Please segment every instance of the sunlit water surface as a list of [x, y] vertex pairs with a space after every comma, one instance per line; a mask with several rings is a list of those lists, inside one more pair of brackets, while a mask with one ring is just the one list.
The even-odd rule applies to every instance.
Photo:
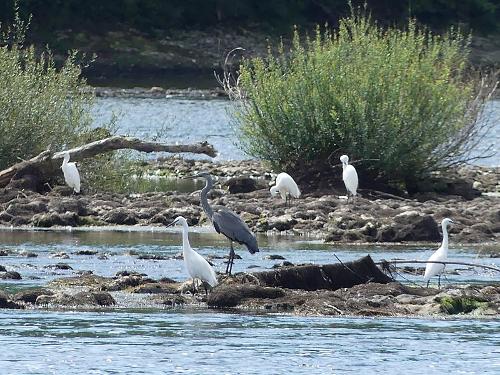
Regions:
[[[500, 373], [500, 320], [387, 318], [313, 317], [226, 312], [194, 308], [189, 310], [149, 309], [141, 310], [119, 309], [104, 312], [88, 311], [73, 312], [33, 310], [26, 311], [0, 310], [0, 342], [4, 349], [0, 351], [0, 374], [155, 374], [178, 373], [205, 374], [257, 374], [348, 373], [439, 374], [443, 373], [496, 374]], [[13, 292], [22, 287], [41, 285], [54, 278], [73, 275], [78, 270], [93, 270], [96, 274], [110, 276], [121, 270], [136, 270], [155, 278], [166, 276], [179, 280], [187, 279], [182, 260], [174, 259], [155, 261], [138, 259], [134, 252], [161, 254], [170, 257], [181, 252], [179, 231], [160, 231], [153, 230], [144, 232], [116, 232], [102, 231], [80, 232], [40, 232], [0, 231], [0, 249], [8, 250], [11, 254], [0, 258], [0, 264], [21, 273], [23, 281], [1, 281], [0, 288]], [[261, 252], [253, 256], [243, 249], [236, 250], [243, 258], [235, 261], [235, 272], [268, 269], [280, 261], [266, 259], [266, 255], [277, 254], [294, 263], [334, 263], [336, 254], [342, 261], [348, 261], [370, 253], [374, 259], [426, 259], [433, 249], [419, 247], [389, 248], [381, 246], [334, 247], [303, 238], [261, 236]], [[217, 235], [203, 229], [189, 235], [192, 245], [204, 255], [225, 255], [228, 245]], [[500, 266], [500, 259], [491, 257], [481, 248], [452, 248], [449, 255], [457, 260]], [[458, 275], [449, 275], [446, 283], [496, 282], [499, 276], [482, 270], [472, 271], [459, 266]], [[75, 270], [61, 271], [43, 267], [60, 262], [69, 263]], [[97, 255], [74, 255], [77, 250], [97, 250]], [[71, 258], [62, 260], [51, 256], [58, 252], [66, 252]], [[223, 259], [215, 259], [215, 268], [220, 271], [224, 269]], [[38, 257], [24, 257], [25, 252], [34, 252]], [[421, 277], [405, 276], [420, 284]], [[106, 255], [108, 259], [99, 259], [99, 255]]]
[[[94, 111], [96, 125], [102, 124], [111, 119], [113, 113], [117, 115], [117, 124], [120, 133], [137, 136], [148, 139], [156, 138], [171, 142], [185, 143], [207, 141], [213, 144], [219, 153], [216, 160], [236, 160], [249, 158], [237, 145], [238, 137], [235, 131], [237, 127], [231, 116], [235, 104], [227, 100], [222, 99], [198, 100], [173, 98], [157, 99], [127, 98], [99, 98]], [[480, 165], [496, 166], [500, 165], [500, 155], [499, 151], [500, 139], [500, 100], [490, 102], [482, 119], [493, 126], [491, 133], [473, 150], [473, 155], [484, 155], [486, 150], [491, 157], [474, 162]]]

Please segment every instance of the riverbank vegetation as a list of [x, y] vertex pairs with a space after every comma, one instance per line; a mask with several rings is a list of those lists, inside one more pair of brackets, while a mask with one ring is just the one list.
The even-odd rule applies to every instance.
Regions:
[[22, 159], [32, 157], [47, 149], [60, 150], [64, 147], [71, 147], [91, 133], [91, 121], [90, 112], [94, 101], [90, 90], [85, 90], [86, 85], [85, 80], [80, 77], [81, 70], [76, 61], [77, 57], [76, 53], [70, 53], [60, 70], [56, 68], [54, 59], [49, 49], [38, 56], [33, 46], [24, 46], [24, 37], [28, 24], [17, 17], [12, 27], [4, 30], [0, 40], [0, 76], [2, 80], [0, 87], [0, 134], [0, 170]]
[[[140, 31], [154, 34], [159, 29], [180, 29], [193, 28], [200, 29], [224, 26], [232, 28], [248, 28], [257, 25], [261, 28], [287, 30], [291, 25], [320, 24], [329, 23], [335, 26], [339, 19], [349, 14], [349, 6], [347, 0], [326, 0], [274, 1], [246, 0], [242, 1], [222, 0], [187, 1], [165, 0], [151, 0], [146, 2], [139, 0], [84, 1], [78, 0], [55, 1], [51, 0], [23, 0], [21, 4], [22, 16], [34, 15], [33, 32], [39, 35], [45, 35], [54, 31], [71, 29], [77, 32], [88, 30], [97, 33], [112, 29], [116, 30], [132, 28]], [[470, 0], [433, 2], [424, 0], [398, 1], [352, 0], [353, 6], [361, 6], [366, 3], [376, 19], [383, 20], [383, 24], [404, 26], [404, 21], [409, 17], [414, 17], [421, 23], [427, 25], [435, 30], [446, 30], [449, 26], [459, 24], [481, 33], [491, 33], [499, 31], [500, 7], [495, 0]], [[16, 0], [7, 0], [0, 3], [0, 21], [8, 21], [13, 18], [12, 5]]]
[[418, 179], [469, 160], [471, 152], [492, 123], [477, 122], [495, 85], [469, 72], [467, 63], [469, 38], [453, 28], [441, 36], [419, 27], [411, 19], [405, 29], [382, 28], [363, 12], [353, 11], [352, 15], [341, 20], [339, 28], [334, 31], [317, 29], [316, 35], [303, 37], [296, 31], [291, 49], [287, 50], [282, 45], [266, 57], [249, 59], [242, 64], [238, 81], [226, 80], [227, 90], [241, 105], [236, 115], [240, 130], [242, 147], [252, 156], [268, 161], [277, 170], [294, 171], [294, 175], [310, 176], [318, 172], [333, 175], [332, 164], [337, 164], [340, 155], [347, 154], [353, 160], [362, 162], [356, 166], [365, 184], [376, 181], [387, 183], [404, 183], [409, 190]]

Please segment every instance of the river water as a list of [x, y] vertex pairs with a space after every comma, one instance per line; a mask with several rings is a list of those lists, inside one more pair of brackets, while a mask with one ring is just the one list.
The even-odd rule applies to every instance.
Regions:
[[[444, 373], [497, 374], [500, 370], [500, 320], [390, 318], [308, 317], [254, 313], [238, 313], [195, 308], [188, 310], [146, 308], [140, 310], [118, 308], [113, 311], [88, 311], [0, 310], [0, 343], [5, 349], [0, 352], [0, 374], [164, 374], [168, 373], [221, 374], [381, 373], [432, 374]], [[52, 232], [0, 231], [1, 248], [8, 251], [10, 255], [0, 258], [0, 264], [21, 273], [23, 280], [5, 280], [0, 283], [0, 288], [12, 292], [25, 287], [43, 285], [51, 279], [73, 275], [77, 271], [90, 269], [101, 275], [112, 275], [121, 270], [135, 270], [156, 278], [166, 276], [179, 280], [187, 279], [182, 260], [171, 258], [181, 251], [179, 229], [168, 230], [156, 228], [140, 231], [125, 227], [121, 233], [102, 230]], [[268, 269], [281, 261], [266, 259], [269, 254], [279, 255], [294, 263], [310, 262], [320, 264], [337, 262], [335, 255], [345, 262], [370, 253], [374, 259], [426, 259], [433, 250], [425, 247], [393, 247], [375, 246], [333, 247], [312, 239], [281, 236], [263, 237], [259, 239], [262, 253], [252, 255], [240, 248], [236, 251], [242, 258], [235, 261], [234, 272]], [[227, 245], [221, 237], [205, 228], [199, 228], [190, 235], [192, 246], [205, 256], [227, 254]], [[450, 255], [454, 260], [481, 263], [500, 267], [500, 258], [490, 258], [487, 247], [451, 248]], [[460, 283], [493, 282], [499, 278], [493, 273], [456, 266], [456, 274], [449, 274], [445, 283]], [[139, 260], [136, 254], [153, 253], [165, 255], [168, 259], [159, 261]], [[45, 267], [60, 262], [68, 263], [74, 270], [55, 270]], [[421, 276], [406, 275], [400, 281], [422, 283]], [[96, 250], [96, 255], [74, 255], [77, 250]], [[66, 252], [71, 258], [61, 259], [52, 257], [57, 252]], [[220, 271], [225, 267], [221, 259], [214, 259], [215, 268]], [[36, 257], [26, 257], [25, 253], [35, 253]]]
[[[500, 374], [500, 320], [473, 320], [457, 317], [452, 319], [321, 317], [304, 317], [244, 312], [217, 311], [198, 308], [187, 310], [147, 308], [139, 309], [117, 308], [111, 311], [93, 311], [0, 310], [0, 374], [161, 374], [176, 373], [199, 374], [342, 374], [346, 373], [429, 374], [455, 373], [474, 374]], [[0, 257], [0, 264], [21, 274], [23, 280], [0, 280], [0, 288], [12, 293], [22, 288], [44, 285], [54, 278], [74, 275], [76, 271], [91, 270], [100, 275], [110, 276], [121, 270], [138, 271], [155, 278], [166, 276], [179, 280], [187, 279], [182, 260], [173, 258], [181, 251], [179, 232], [174, 230], [122, 228], [122, 233], [103, 230], [47, 232], [0, 230], [0, 249], [9, 251], [9, 256]], [[248, 158], [237, 147], [235, 133], [230, 120], [231, 103], [225, 100], [135, 99], [100, 98], [95, 109], [97, 125], [109, 120], [113, 113], [118, 114], [119, 132], [151, 139], [157, 137], [172, 142], [192, 142], [207, 140], [219, 149], [219, 160]], [[236, 252], [243, 257], [234, 264], [234, 272], [269, 269], [280, 260], [267, 260], [266, 255], [280, 255], [290, 262], [323, 264], [351, 260], [370, 253], [375, 261], [392, 258], [426, 260], [433, 249], [421, 247], [393, 247], [375, 246], [333, 247], [312, 239], [280, 236], [260, 236], [261, 253], [253, 256], [239, 248]], [[223, 238], [202, 227], [190, 234], [191, 244], [204, 256], [227, 254], [227, 244]], [[498, 282], [498, 275], [479, 269], [451, 265], [445, 283], [465, 283]], [[450, 249], [450, 257], [457, 261], [474, 262], [500, 267], [500, 258], [490, 258], [488, 248], [464, 247]], [[136, 254], [151, 253], [164, 255], [168, 259], [159, 261], [139, 260]], [[403, 274], [397, 277], [405, 283], [422, 283], [421, 276]], [[74, 270], [54, 270], [50, 266], [60, 262], [68, 263]], [[500, 127], [486, 141], [500, 143]], [[74, 255], [78, 250], [96, 250], [96, 255]], [[221, 271], [225, 268], [221, 259], [213, 259], [216, 269]], [[499, 165], [498, 155], [481, 164]], [[67, 252], [69, 259], [53, 258], [57, 252]], [[494, 102], [491, 107], [500, 114], [500, 102]], [[25, 257], [30, 252], [36, 257]]]
[[[173, 98], [157, 99], [127, 98], [99, 98], [95, 108], [96, 126], [110, 120], [113, 114], [117, 115], [117, 125], [121, 134], [132, 135], [148, 139], [158, 137], [168, 142], [196, 142], [206, 140], [214, 145], [219, 152], [216, 160], [236, 160], [249, 158], [237, 145], [236, 125], [232, 119], [231, 112], [234, 108], [234, 103], [223, 99], [198, 100]], [[493, 125], [491, 133], [483, 139], [479, 146], [473, 151], [474, 155], [480, 155], [491, 145], [491, 157], [485, 159], [477, 160], [475, 164], [490, 166], [500, 166], [500, 100], [489, 102], [482, 119]]]

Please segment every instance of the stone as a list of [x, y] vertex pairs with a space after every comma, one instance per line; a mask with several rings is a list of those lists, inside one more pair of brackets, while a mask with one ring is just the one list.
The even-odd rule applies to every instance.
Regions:
[[73, 212], [66, 212], [61, 214], [54, 212], [49, 213], [37, 214], [33, 216], [32, 221], [33, 225], [37, 227], [67, 226], [74, 227], [78, 225], [79, 219], [78, 215]]
[[73, 270], [73, 268], [69, 265], [65, 263], [58, 263], [56, 264], [44, 266], [44, 268], [54, 269], [61, 270]]
[[11, 300], [9, 295], [3, 291], [1, 289], [0, 291], [0, 308], [17, 309], [21, 309], [24, 307]]
[[134, 212], [130, 210], [123, 208], [117, 208], [110, 211], [103, 216], [103, 220], [108, 223], [116, 224], [121, 225], [135, 225], [138, 221], [136, 216]]
[[107, 292], [99, 292], [83, 291], [73, 294], [61, 293], [50, 295], [39, 295], [36, 300], [36, 305], [48, 305], [63, 306], [67, 307], [72, 306], [74, 307], [79, 306], [110, 306], [116, 304], [115, 299]]
[[234, 307], [240, 304], [242, 300], [250, 298], [269, 299], [273, 299], [284, 296], [285, 292], [279, 288], [263, 287], [251, 284], [245, 284], [241, 285], [221, 285], [213, 290], [209, 295], [207, 302], [208, 305], [212, 307]]
[[9, 280], [7, 279], [14, 280], [18, 280], [22, 279], [21, 275], [18, 272], [14, 271], [8, 271], [0, 274], [0, 279]]
[[95, 255], [99, 252], [96, 250], [79, 250], [75, 252], [72, 253], [75, 255]]
[[377, 240], [381, 242], [419, 241], [438, 241], [441, 239], [441, 235], [438, 229], [438, 225], [431, 215], [421, 215], [410, 212], [398, 215], [394, 218], [394, 222], [389, 225], [383, 226], [378, 230]]
[[257, 185], [255, 180], [249, 177], [233, 177], [224, 183], [224, 186], [226, 186], [231, 194], [243, 193], [247, 193], [255, 191], [257, 189]]
[[35, 303], [37, 298], [41, 295], [49, 295], [49, 296], [53, 294], [53, 292], [47, 289], [43, 288], [35, 288], [33, 289], [28, 289], [20, 291], [15, 294], [13, 298], [14, 301], [28, 303], [33, 304]]

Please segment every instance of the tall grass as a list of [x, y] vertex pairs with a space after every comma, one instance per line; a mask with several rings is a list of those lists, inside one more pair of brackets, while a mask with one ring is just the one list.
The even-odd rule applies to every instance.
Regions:
[[351, 16], [341, 20], [337, 31], [317, 30], [315, 36], [302, 38], [296, 30], [290, 51], [282, 46], [265, 58], [254, 58], [243, 62], [237, 82], [225, 81], [229, 93], [241, 103], [236, 113], [242, 148], [251, 155], [268, 161], [278, 170], [291, 170], [298, 174], [306, 174], [312, 170], [331, 171], [330, 162], [338, 163], [338, 156], [345, 153], [353, 160], [366, 160], [357, 166], [366, 180], [403, 181], [408, 183], [428, 174], [468, 160], [470, 151], [480, 139], [483, 130], [477, 120], [491, 90], [468, 73], [469, 38], [452, 29], [445, 35], [435, 35], [410, 21], [405, 30], [380, 27], [362, 12], [353, 11]]

